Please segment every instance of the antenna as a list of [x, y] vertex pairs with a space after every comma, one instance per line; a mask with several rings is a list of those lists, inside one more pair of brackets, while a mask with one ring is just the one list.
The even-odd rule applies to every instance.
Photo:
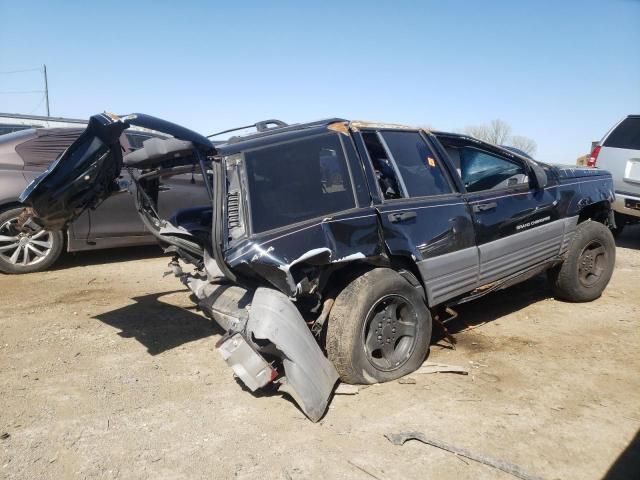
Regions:
[[48, 84], [47, 73], [46, 64], [44, 64], [43, 67], [44, 78], [45, 88], [46, 108], [47, 113], [47, 117], [50, 117], [49, 99], [48, 90]]

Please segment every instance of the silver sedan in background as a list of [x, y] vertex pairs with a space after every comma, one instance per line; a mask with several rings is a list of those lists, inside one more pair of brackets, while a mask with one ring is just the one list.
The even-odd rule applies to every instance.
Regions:
[[[28, 184], [48, 167], [82, 132], [82, 128], [33, 128], [0, 135], [0, 273], [17, 274], [41, 271], [51, 267], [65, 250], [69, 252], [117, 247], [157, 244], [156, 240], [145, 228], [136, 210], [133, 196], [127, 191], [126, 186], [129, 182], [129, 173], [124, 169], [119, 181], [123, 187], [122, 192], [110, 197], [94, 210], [86, 211], [63, 231], [40, 231], [33, 234], [18, 233], [14, 227], [19, 220], [23, 208], [18, 201], [19, 194]], [[159, 207], [167, 214], [182, 208], [208, 203], [208, 198], [199, 172], [163, 179], [160, 189], [162, 200]], [[121, 142], [128, 152], [141, 148], [144, 141], [158, 135], [141, 131], [127, 131]]]

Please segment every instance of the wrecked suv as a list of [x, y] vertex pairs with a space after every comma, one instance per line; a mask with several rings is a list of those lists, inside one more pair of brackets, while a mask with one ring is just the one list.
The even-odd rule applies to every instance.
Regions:
[[[125, 168], [133, 180], [131, 187], [142, 220], [172, 259], [169, 265], [174, 273], [190, 289], [199, 308], [227, 331], [216, 347], [240, 379], [251, 391], [273, 385], [290, 394], [309, 418], [316, 422], [324, 413], [336, 380], [362, 385], [392, 380], [414, 371], [427, 357], [433, 321], [445, 322], [455, 306], [547, 271], [555, 295], [570, 301], [588, 301], [599, 297], [611, 277], [616, 251], [609, 227], [613, 222], [610, 204], [614, 201], [612, 178], [606, 171], [549, 166], [464, 135], [427, 131], [403, 126], [332, 119], [289, 126], [276, 121], [256, 123], [257, 133], [219, 143], [177, 125], [139, 113], [121, 117], [102, 113], [91, 118], [85, 133], [40, 177], [30, 184], [20, 197], [26, 208], [19, 227], [24, 232], [59, 229], [121, 188], [118, 177]], [[170, 218], [159, 217], [158, 196], [167, 177], [197, 171], [205, 178], [209, 203], [178, 211]], [[131, 125], [161, 132], [172, 137], [147, 139], [140, 150], [124, 155], [118, 138]]]

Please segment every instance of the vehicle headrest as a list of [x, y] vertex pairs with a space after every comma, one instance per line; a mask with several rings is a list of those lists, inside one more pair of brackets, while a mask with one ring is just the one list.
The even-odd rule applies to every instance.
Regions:
[[194, 148], [192, 142], [173, 138], [166, 139], [156, 138], [151, 138], [143, 141], [143, 148], [137, 150], [124, 156], [123, 163], [127, 166], [135, 168], [151, 168], [160, 164], [168, 160], [191, 156]]

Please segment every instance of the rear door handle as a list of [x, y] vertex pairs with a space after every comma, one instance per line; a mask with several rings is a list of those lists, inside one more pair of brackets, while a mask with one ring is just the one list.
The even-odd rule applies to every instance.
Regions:
[[416, 218], [417, 215], [415, 211], [411, 211], [407, 212], [397, 213], [392, 213], [388, 215], [388, 219], [393, 223], [396, 223]]
[[494, 209], [497, 207], [497, 202], [490, 202], [488, 203], [474, 204], [472, 208], [473, 212], [477, 213]]

